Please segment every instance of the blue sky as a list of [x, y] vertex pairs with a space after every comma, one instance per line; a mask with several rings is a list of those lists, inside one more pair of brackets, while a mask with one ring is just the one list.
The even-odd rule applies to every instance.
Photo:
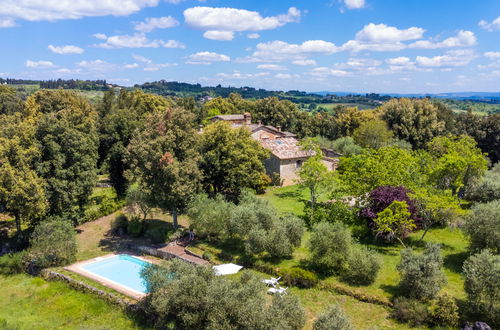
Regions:
[[204, 85], [243, 86], [280, 90], [333, 91], [413, 93], [419, 92], [428, 93], [467, 91], [500, 92], [500, 0], [311, 0], [307, 1], [177, 0], [0, 0], [0, 77], [35, 79], [73, 78], [86, 79], [104, 79], [124, 86], [161, 79], [197, 83]]

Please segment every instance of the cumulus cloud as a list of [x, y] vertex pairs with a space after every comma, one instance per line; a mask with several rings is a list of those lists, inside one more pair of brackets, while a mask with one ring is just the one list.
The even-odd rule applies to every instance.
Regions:
[[116, 69], [116, 65], [99, 59], [90, 61], [84, 60], [77, 63], [77, 66], [81, 68], [85, 69], [89, 71], [103, 72], [112, 71]]
[[349, 75], [350, 74], [348, 71], [325, 67], [318, 67], [314, 68], [305, 74], [320, 78], [325, 78], [330, 76], [339, 77], [344, 77]]
[[16, 25], [15, 21], [13, 19], [9, 18], [0, 18], [0, 28], [8, 28], [15, 27]]
[[488, 58], [491, 59], [500, 59], [500, 52], [485, 52], [483, 55]]
[[176, 66], [179, 64], [175, 63], [155, 63], [151, 60], [143, 56], [139, 55], [132, 55], [132, 56], [136, 61], [141, 62], [144, 67], [143, 68], [144, 71], [157, 71], [163, 68]]
[[184, 12], [184, 16], [186, 24], [194, 28], [206, 31], [204, 37], [214, 40], [231, 40], [234, 36], [234, 32], [271, 30], [292, 22], [299, 22], [301, 15], [301, 11], [294, 7], [290, 7], [287, 13], [275, 16], [263, 17], [257, 12], [242, 9], [230, 8], [223, 8], [203, 7], [199, 6], [186, 9]]
[[260, 35], [257, 33], [251, 33], [246, 36], [250, 39], [256, 39], [260, 38]]
[[189, 55], [187, 58], [186, 64], [210, 64], [213, 62], [226, 62], [230, 61], [230, 57], [226, 55], [213, 52], [204, 51]]
[[281, 79], [287, 79], [297, 78], [301, 77], [297, 74], [289, 74], [279, 73], [275, 75], [274, 74], [274, 78]]
[[399, 57], [386, 59], [386, 62], [390, 65], [398, 65], [396, 66], [406, 65], [410, 63], [411, 62], [410, 58], [402, 56], [403, 57]]
[[54, 1], [40, 0], [3, 0], [0, 9], [0, 16], [5, 17], [12, 20], [17, 19], [32, 21], [43, 21], [41, 20], [53, 21], [65, 19], [78, 19], [83, 17], [112, 15], [117, 16], [126, 16], [139, 11], [147, 7], [156, 6], [160, 0], [89, 0], [85, 1], [63, 0]]
[[135, 63], [130, 63], [132, 64], [128, 64], [124, 65], [124, 68], [127, 69], [131, 69], [138, 68], [139, 66], [139, 64]]
[[203, 36], [208, 39], [222, 41], [229, 41], [234, 39], [234, 32], [230, 31], [222, 31], [211, 30], [204, 32]]
[[316, 61], [311, 59], [307, 59], [309, 60], [296, 60], [292, 61], [293, 64], [301, 66], [313, 66], [317, 65]]
[[250, 57], [239, 59], [240, 62], [263, 62], [289, 60], [304, 60], [309, 56], [317, 54], [332, 54], [340, 50], [333, 43], [321, 40], [310, 40], [306, 41], [301, 44], [290, 44], [280, 40], [270, 42], [257, 44], [256, 49]]
[[343, 0], [343, 1], [345, 5], [348, 9], [359, 9], [365, 7], [366, 3], [365, 4], [365, 0]]
[[[96, 35], [101, 39], [106, 40], [104, 43], [94, 45], [94, 47], [110, 49], [117, 48], [157, 48], [161, 47], [168, 48], [185, 48], [184, 44], [178, 41], [174, 40], [162, 41], [164, 40], [152, 40], [148, 39], [144, 33], [137, 33], [132, 35], [124, 35], [106, 36], [102, 34], [97, 34], [93, 36], [97, 38]], [[105, 39], [101, 38], [105, 36]]]
[[249, 73], [242, 73], [236, 70], [232, 73], [218, 73], [217, 76], [222, 78], [229, 79], [250, 79], [264, 77], [270, 76], [270, 72], [266, 72], [254, 73], [255, 74]]
[[424, 40], [417, 41], [413, 43], [408, 46], [409, 48], [432, 49], [445, 48], [462, 47], [466, 47], [475, 45], [477, 41], [475, 34], [471, 31], [460, 30], [455, 37], [451, 37], [444, 40], [440, 42], [435, 42]]
[[179, 25], [179, 22], [174, 18], [170, 16], [165, 16], [167, 17], [150, 18], [146, 18], [144, 22], [141, 22], [135, 25], [134, 29], [141, 32], [145, 33], [150, 32], [156, 29], [164, 29], [174, 27]]
[[281, 65], [273, 64], [261, 64], [257, 66], [258, 69], [265, 70], [272, 70], [274, 71], [287, 70], [287, 68]]
[[48, 48], [51, 51], [55, 53], [64, 55], [69, 54], [82, 54], [84, 51], [85, 50], [81, 48], [76, 46], [70, 45], [61, 46], [57, 46], [49, 45]]
[[28, 60], [25, 62], [25, 66], [29, 68], [48, 68], [55, 67], [54, 63], [53, 63], [50, 61], [46, 61], [40, 60], [42, 61], [36, 61]]
[[420, 66], [424, 67], [445, 68], [464, 66], [470, 63], [476, 56], [473, 51], [469, 50], [454, 50], [452, 51], [448, 51], [443, 55], [431, 57], [417, 56], [416, 59], [416, 63]]
[[491, 22], [488, 22], [484, 20], [481, 20], [478, 24], [480, 27], [484, 29], [489, 31], [500, 30], [500, 16]]

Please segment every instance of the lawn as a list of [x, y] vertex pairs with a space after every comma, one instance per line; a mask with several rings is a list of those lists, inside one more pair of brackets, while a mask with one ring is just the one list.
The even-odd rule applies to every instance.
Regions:
[[18, 329], [138, 329], [142, 327], [131, 319], [119, 308], [109, 304], [101, 299], [97, 299], [94, 295], [78, 292], [70, 288], [66, 284], [59, 282], [47, 282], [40, 278], [23, 275], [6, 276], [0, 275], [0, 284], [2, 291], [0, 298], [0, 328]]

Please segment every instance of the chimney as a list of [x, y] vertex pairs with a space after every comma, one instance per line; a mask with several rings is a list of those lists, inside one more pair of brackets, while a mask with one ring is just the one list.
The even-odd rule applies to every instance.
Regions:
[[281, 126], [277, 126], [277, 129], [280, 133], [281, 131]]
[[251, 123], [251, 114], [247, 112], [243, 114], [245, 122], [246, 125], [250, 125]]

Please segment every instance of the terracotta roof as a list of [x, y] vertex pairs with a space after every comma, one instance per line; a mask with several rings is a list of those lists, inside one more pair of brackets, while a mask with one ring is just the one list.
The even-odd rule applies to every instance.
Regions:
[[298, 145], [298, 140], [292, 137], [283, 137], [285, 138], [269, 139], [264, 139], [260, 140], [263, 147], [271, 151], [271, 153], [280, 159], [306, 158], [314, 155], [314, 151], [307, 151], [303, 150], [301, 146]]

